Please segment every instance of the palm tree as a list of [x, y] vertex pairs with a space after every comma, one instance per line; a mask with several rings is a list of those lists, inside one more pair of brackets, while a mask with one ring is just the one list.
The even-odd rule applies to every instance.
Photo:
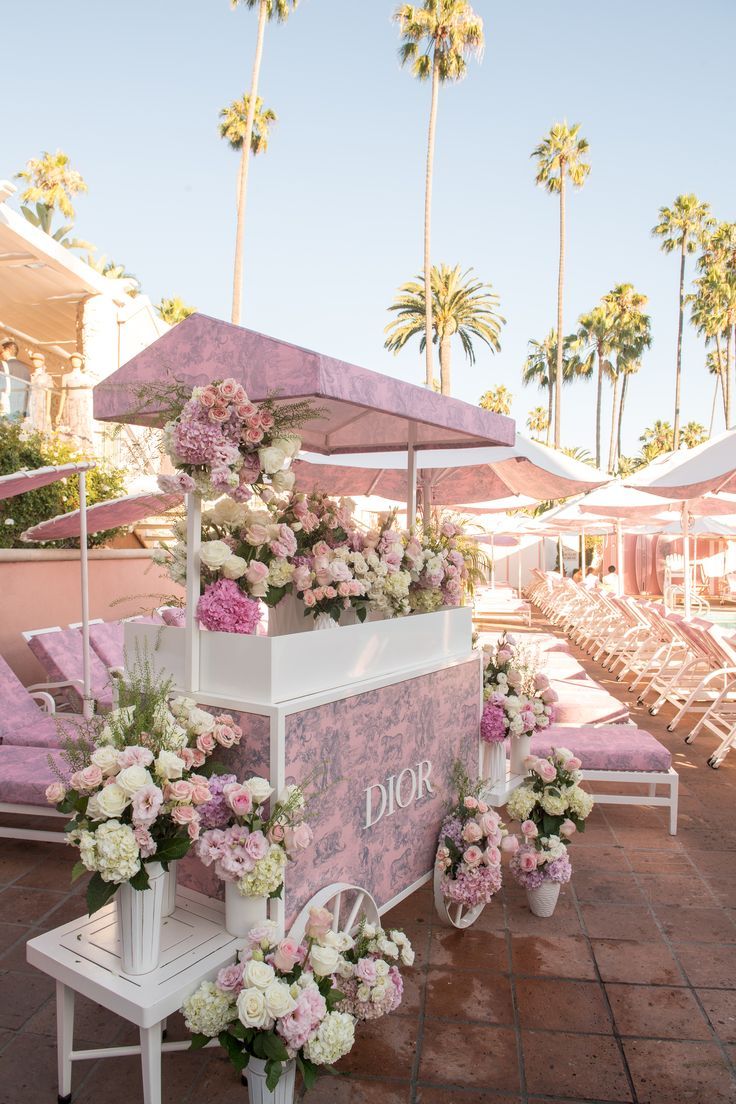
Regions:
[[505, 415], [510, 415], [513, 398], [512, 394], [505, 385], [499, 385], [490, 389], [483, 394], [479, 401], [479, 406], [484, 409], [493, 412]]
[[601, 467], [601, 436], [603, 383], [604, 377], [610, 378], [613, 370], [610, 358], [612, 351], [612, 334], [610, 312], [603, 301], [591, 311], [579, 317], [578, 341], [582, 349], [588, 346], [597, 358], [596, 435], [596, 466]]
[[646, 427], [639, 439], [642, 445], [641, 455], [645, 462], [649, 462], [657, 456], [672, 451], [674, 437], [672, 425], [668, 421], [656, 420], [650, 427]]
[[182, 299], [178, 297], [162, 298], [156, 308], [162, 320], [169, 325], [173, 326], [179, 323], [196, 311], [196, 308], [186, 305]]
[[233, 286], [233, 296], [231, 321], [239, 325], [241, 319], [243, 280], [243, 254], [248, 175], [255, 117], [258, 101], [258, 88], [266, 22], [271, 21], [285, 22], [298, 4], [298, 0], [230, 0], [234, 9], [240, 3], [251, 9], [258, 7], [258, 22], [255, 53], [248, 99], [244, 131], [242, 139], [237, 208], [237, 218]]
[[[736, 223], [718, 223], [715, 229], [704, 241], [703, 253], [698, 262], [699, 269], [702, 274], [695, 282], [696, 294], [688, 297], [694, 304], [691, 317], [708, 341], [715, 340], [721, 372], [721, 381], [726, 427], [730, 428], [732, 421], [732, 408], [736, 383], [732, 376], [732, 350], [736, 344], [736, 255]], [[721, 342], [725, 335], [725, 363], [722, 355]]]
[[[608, 470], [612, 473], [615, 469], [616, 456], [621, 454], [621, 428], [629, 377], [639, 369], [643, 352], [651, 346], [651, 318], [642, 311], [648, 300], [646, 296], [637, 292], [632, 283], [622, 283], [614, 287], [603, 299], [603, 304], [608, 314], [611, 330], [611, 348], [616, 356], [615, 366], [611, 370], [614, 389], [612, 408], [612, 419]], [[621, 379], [621, 391], [619, 399], [617, 388]]]
[[480, 57], [484, 43], [482, 19], [476, 15], [467, 0], [423, 0], [422, 5], [402, 4], [394, 11], [393, 19], [399, 26], [402, 38], [399, 54], [401, 66], [410, 64], [413, 75], [420, 80], [431, 80], [431, 98], [426, 162], [424, 228], [425, 360], [425, 381], [427, 386], [433, 386], [434, 378], [431, 344], [426, 338], [433, 332], [431, 267], [431, 211], [434, 155], [439, 87], [442, 83], [461, 80], [467, 72], [467, 59], [473, 55]]
[[[565, 122], [553, 125], [549, 133], [533, 151], [531, 156], [537, 160], [536, 183], [552, 194], [559, 193], [560, 238], [557, 299], [557, 335], [563, 333], [563, 306], [566, 217], [565, 201], [566, 197], [566, 181], [568, 177], [574, 187], [581, 188], [590, 170], [590, 166], [585, 159], [588, 153], [589, 145], [586, 139], [579, 136], [580, 123], [569, 127]], [[557, 343], [556, 381], [557, 395], [554, 414], [554, 446], [560, 448], [561, 426], [561, 392], [563, 380], [563, 346]]]
[[549, 420], [547, 411], [542, 407], [538, 406], [531, 410], [527, 418], [526, 425], [535, 440], [541, 440], [542, 436], [549, 430]]
[[[463, 272], [458, 264], [453, 268], [443, 264], [438, 269], [435, 265], [431, 270], [433, 342], [439, 345], [441, 392], [449, 395], [451, 386], [451, 340], [454, 335], [459, 337], [467, 359], [472, 366], [476, 360], [473, 338], [480, 338], [494, 353], [500, 350], [500, 331], [506, 320], [498, 313], [499, 299], [490, 283], [484, 283], [474, 276], [472, 267]], [[389, 311], [397, 315], [385, 328], [385, 347], [397, 354], [413, 337], [420, 336], [420, 352], [425, 350], [426, 342], [425, 284], [418, 275], [415, 280], [402, 285]]]
[[[550, 444], [550, 431], [553, 411], [555, 407], [554, 396], [556, 387], [558, 355], [556, 331], [552, 329], [541, 342], [533, 339], [528, 342], [528, 354], [522, 370], [522, 384], [527, 386], [533, 383], [548, 391], [548, 410], [546, 430], [546, 443]], [[589, 373], [588, 364], [579, 357], [579, 345], [576, 335], [568, 335], [563, 340], [562, 358], [563, 362], [563, 384], [585, 376]]]
[[677, 195], [672, 207], [660, 207], [658, 223], [652, 229], [653, 236], [661, 238], [661, 250], [666, 253], [680, 250], [679, 311], [676, 362], [675, 405], [673, 438], [674, 449], [679, 447], [682, 362], [682, 339], [685, 295], [684, 286], [686, 255], [695, 251], [714, 224], [709, 205], [699, 201], [694, 194]]
[[[246, 92], [241, 99], [233, 101], [219, 112], [220, 121], [219, 128], [220, 137], [228, 141], [232, 149], [241, 151], [244, 143], [250, 99]], [[270, 134], [270, 126], [277, 121], [277, 115], [269, 108], [264, 109], [262, 98], [257, 96], [251, 135], [251, 154], [256, 155], [267, 151]]]
[[681, 440], [687, 449], [694, 448], [703, 443], [708, 439], [708, 434], [705, 428], [702, 424], [692, 421], [687, 423], [682, 427], [681, 434]]
[[[730, 397], [728, 356], [724, 357], [723, 344], [724, 336], [726, 340], [726, 353], [729, 353], [729, 334], [723, 332], [725, 320], [717, 281], [709, 270], [694, 281], [696, 291], [686, 297], [691, 304], [691, 321], [696, 327], [699, 334], [704, 337], [706, 347], [715, 343], [715, 350], [707, 353], [706, 360], [706, 367], [710, 374], [717, 374], [722, 400], [725, 424], [728, 429], [730, 418]], [[704, 264], [705, 254], [699, 259], [699, 266]]]
[[72, 224], [65, 224], [53, 232], [52, 228], [54, 213], [58, 210], [67, 220], [74, 217], [73, 197], [88, 190], [87, 184], [80, 173], [71, 166], [70, 157], [58, 149], [54, 155], [45, 151], [41, 158], [29, 159], [25, 168], [16, 174], [16, 178], [24, 180], [29, 184], [21, 194], [21, 212], [29, 223], [37, 227], [68, 249], [94, 250], [90, 242], [69, 236], [74, 228]]

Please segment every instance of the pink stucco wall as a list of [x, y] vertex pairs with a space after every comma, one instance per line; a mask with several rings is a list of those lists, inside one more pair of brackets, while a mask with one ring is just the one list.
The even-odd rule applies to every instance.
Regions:
[[[59, 625], [63, 627], [81, 620], [80, 573], [78, 553], [21, 552], [18, 560], [10, 550], [0, 552], [0, 653], [25, 683], [43, 680], [44, 674], [21, 636], [22, 631]], [[151, 553], [145, 550], [135, 551], [101, 550], [90, 552], [89, 568], [90, 582], [90, 617], [110, 620], [145, 612], [161, 603], [162, 596], [182, 593], [151, 559]], [[119, 599], [125, 599], [119, 604], [112, 605]]]

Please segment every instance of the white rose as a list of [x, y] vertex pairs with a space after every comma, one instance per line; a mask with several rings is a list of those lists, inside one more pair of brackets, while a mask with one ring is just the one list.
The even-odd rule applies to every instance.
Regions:
[[273, 981], [266, 989], [264, 993], [266, 1011], [271, 1018], [277, 1019], [287, 1015], [295, 1009], [296, 1003], [290, 992], [289, 986], [280, 981]]
[[238, 1017], [243, 1025], [248, 1028], [262, 1029], [271, 1026], [271, 1018], [266, 1010], [264, 994], [259, 988], [245, 988], [240, 993], [237, 1000]]
[[228, 544], [220, 540], [202, 542], [200, 549], [200, 559], [203, 566], [217, 572], [231, 555], [231, 550]]
[[227, 579], [236, 580], [240, 578], [245, 574], [248, 565], [245, 559], [236, 555], [231, 555], [223, 564], [221, 570], [222, 575]]
[[385, 985], [376, 985], [371, 992], [371, 1002], [378, 1004], [386, 997], [386, 992], [387, 990]]
[[366, 939], [371, 939], [375, 937], [377, 932], [377, 929], [375, 925], [370, 923], [365, 923], [363, 926], [362, 933]]
[[103, 746], [95, 749], [91, 756], [91, 763], [99, 767], [104, 776], [108, 777], [115, 774], [118, 769], [118, 753], [113, 747], [107, 746]]
[[266, 990], [275, 979], [275, 972], [273, 967], [267, 963], [252, 959], [246, 965], [243, 974], [244, 983], [248, 986], [254, 987], [261, 990]]
[[133, 765], [122, 770], [117, 776], [116, 783], [127, 795], [131, 797], [140, 789], [153, 781], [149, 771], [144, 767], [140, 765]]
[[415, 952], [408, 944], [402, 948], [401, 957], [403, 964], [409, 967], [413, 965], [415, 958]]
[[296, 477], [292, 471], [288, 470], [286, 471], [276, 471], [271, 477], [271, 484], [274, 490], [278, 493], [284, 493], [291, 492], [294, 486]]
[[381, 952], [389, 957], [394, 958], [398, 957], [398, 948], [396, 944], [390, 940], [385, 938], [381, 938], [378, 945]]
[[213, 715], [197, 707], [190, 710], [186, 722], [196, 736], [210, 732], [215, 727], [215, 719]]
[[185, 764], [183, 760], [173, 752], [166, 750], [162, 750], [155, 761], [154, 766], [154, 770], [157, 777], [168, 781], [180, 779], [185, 768]]
[[370, 999], [370, 990], [368, 986], [362, 983], [357, 990], [357, 999], [360, 1001], [365, 1002]]
[[258, 450], [259, 461], [261, 466], [262, 471], [271, 476], [284, 468], [289, 454], [282, 448], [278, 447], [275, 444]]
[[389, 965], [385, 960], [381, 959], [375, 960], [376, 976], [380, 978], [388, 976], [389, 970]]
[[254, 804], [258, 805], [266, 802], [273, 792], [273, 788], [266, 779], [254, 775], [243, 783], [249, 791], [252, 797]]
[[246, 511], [243, 505], [237, 503], [228, 497], [224, 497], [217, 501], [211, 512], [214, 523], [219, 524], [237, 526], [243, 522]]
[[116, 783], [111, 783], [100, 790], [96, 795], [96, 807], [106, 818], [118, 818], [129, 803], [130, 799], [126, 792]]
[[310, 951], [310, 962], [315, 975], [319, 977], [332, 975], [337, 969], [340, 957], [338, 951], [332, 947], [325, 947], [317, 945], [313, 945]]
[[276, 439], [272, 442], [272, 446], [279, 449], [292, 459], [296, 457], [301, 447], [301, 440], [297, 437], [290, 437], [288, 438], [280, 438]]

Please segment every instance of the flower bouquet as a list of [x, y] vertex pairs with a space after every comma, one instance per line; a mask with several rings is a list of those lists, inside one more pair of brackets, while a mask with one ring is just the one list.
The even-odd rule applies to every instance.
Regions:
[[[326, 908], [311, 909], [303, 943], [290, 938], [278, 940], [275, 925], [266, 922], [250, 931], [237, 964], [221, 970], [215, 982], [205, 982], [184, 1003], [182, 1009], [188, 1029], [194, 1034], [192, 1047], [205, 1046], [211, 1038], [218, 1038], [238, 1072], [245, 1070], [253, 1099], [253, 1082], [260, 1081], [261, 1095], [255, 1099], [276, 1100], [262, 1092], [284, 1089], [278, 1100], [285, 1102], [292, 1100], [295, 1066], [299, 1068], [307, 1089], [314, 1084], [320, 1066], [329, 1069], [353, 1048], [356, 1016], [340, 1008], [349, 999], [335, 984], [335, 976], [353, 976], [356, 965], [343, 956], [356, 946], [349, 934], [332, 932], [333, 915]], [[382, 998], [387, 1001], [388, 985]]]
[[570, 880], [572, 868], [567, 852], [574, 832], [583, 830], [594, 803], [593, 797], [579, 786], [581, 761], [565, 748], [558, 748], [547, 758], [529, 757], [526, 763], [531, 775], [510, 796], [507, 806], [509, 816], [521, 822], [522, 843], [513, 836], [515, 852], [510, 863], [515, 879], [526, 889], [531, 911], [540, 916], [550, 916], [554, 910], [561, 885]]
[[436, 907], [443, 921], [457, 927], [469, 927], [501, 887], [501, 845], [506, 832], [499, 817], [479, 796], [483, 783], [472, 784], [461, 765], [456, 762], [453, 772], [453, 783], [458, 799], [448, 812], [441, 825], [435, 862], [434, 885]]
[[235, 379], [230, 378], [194, 389], [179, 413], [164, 427], [164, 448], [176, 470], [175, 474], [159, 476], [159, 485], [164, 492], [196, 493], [212, 498], [224, 493], [241, 502], [250, 498], [254, 488], [272, 488], [277, 492], [290, 491], [294, 483], [294, 475], [287, 468], [300, 449], [301, 442], [294, 432], [305, 420], [320, 416], [321, 412], [308, 402], [278, 405], [272, 397], [260, 403], [251, 402], [242, 386]]
[[458, 539], [462, 534], [461, 527], [451, 520], [445, 520], [423, 529], [421, 533], [411, 533], [406, 543], [405, 561], [412, 578], [409, 597], [411, 609], [418, 612], [430, 612], [446, 606], [457, 606], [461, 604], [464, 586], [470, 577], [465, 555], [459, 546]]
[[[532, 734], [549, 726], [553, 716], [553, 703], [558, 699], [546, 675], [538, 670], [538, 661], [532, 653], [521, 645], [509, 633], [503, 633], [495, 646], [484, 646], [483, 707], [480, 732], [481, 738], [490, 748], [499, 746], [506, 736], [511, 738], [511, 774], [524, 774], [523, 761], [529, 753]], [[491, 755], [494, 772], [499, 773], [498, 751]]]
[[343, 951], [342, 960], [338, 968], [340, 989], [345, 996], [336, 1007], [341, 1011], [348, 1012], [360, 1021], [376, 1019], [397, 1009], [401, 1002], [403, 994], [403, 981], [399, 965], [413, 966], [415, 955], [407, 936], [400, 930], [394, 929], [387, 933], [381, 928], [362, 919], [355, 940]]
[[201, 811], [201, 820], [209, 826], [196, 845], [197, 854], [205, 866], [214, 865], [216, 875], [225, 882], [226, 902], [226, 929], [235, 936], [244, 936], [253, 925], [266, 920], [267, 900], [281, 896], [286, 863], [311, 844], [312, 832], [304, 818], [304, 793], [300, 787], [290, 786], [279, 800], [273, 803], [268, 814], [264, 806], [274, 791], [267, 780], [256, 776], [239, 783], [234, 775], [225, 775], [211, 781], [211, 801]]

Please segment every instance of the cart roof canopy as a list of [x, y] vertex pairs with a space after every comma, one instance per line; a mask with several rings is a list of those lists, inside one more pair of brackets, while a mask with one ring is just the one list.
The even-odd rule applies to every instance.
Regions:
[[[87, 507], [86, 512], [88, 534], [130, 525], [149, 517], [157, 516], [182, 505], [184, 499], [182, 495], [154, 492], [135, 494], [101, 502]], [[53, 540], [80, 536], [81, 510], [75, 510], [39, 523], [22, 533], [22, 540], [31, 542]]]
[[160, 427], [166, 419], [164, 392], [167, 383], [184, 385], [187, 389], [230, 377], [242, 384], [251, 400], [261, 401], [274, 394], [284, 402], [313, 397], [327, 416], [307, 422], [301, 432], [304, 448], [324, 455], [379, 451], [406, 451], [409, 443], [420, 449], [514, 444], [515, 424], [512, 419], [414, 385], [200, 314], [194, 313], [94, 388], [94, 414], [96, 419]]
[[59, 465], [55, 465], [31, 469], [24, 469], [0, 477], [0, 500], [11, 498], [48, 485], [86, 471], [95, 466], [93, 462], [76, 462]]

